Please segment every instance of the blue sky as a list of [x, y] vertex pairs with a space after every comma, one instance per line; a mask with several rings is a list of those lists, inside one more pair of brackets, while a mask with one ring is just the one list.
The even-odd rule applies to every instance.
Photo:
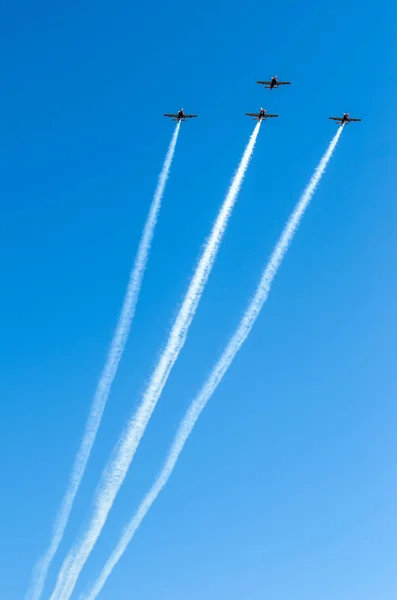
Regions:
[[[181, 108], [199, 113], [199, 120], [183, 124], [130, 339], [62, 546], [52, 568], [44, 597], [48, 597], [62, 560], [88, 514], [92, 492], [122, 426], [136, 404], [159, 354], [199, 253], [254, 124], [243, 115], [262, 106], [280, 114], [279, 120], [263, 124], [247, 176], [190, 334], [101, 537], [79, 581], [76, 598], [98, 572], [123, 527], [157, 472], [180, 419], [236, 325], [283, 225], [336, 129], [326, 117], [348, 111], [364, 120], [346, 130], [272, 289], [272, 293], [251, 335], [199, 421], [171, 479], [100, 596], [105, 600], [175, 598], [305, 600], [389, 599], [397, 594], [395, 566], [397, 556], [395, 455], [397, 326], [395, 165], [397, 156], [395, 5], [336, 1], [328, 6], [306, 2], [258, 3], [211, 2], [176, 4], [111, 2], [45, 2], [4, 4], [0, 24], [2, 83], [0, 111], [2, 182], [2, 217], [0, 225], [3, 318], [0, 369], [0, 421], [2, 492], [0, 499], [0, 596], [6, 600], [23, 599], [34, 563], [49, 541], [52, 521], [59, 505], [120, 308], [131, 264], [173, 127], [161, 114]], [[289, 88], [266, 93], [254, 81], [276, 74], [293, 82]]]

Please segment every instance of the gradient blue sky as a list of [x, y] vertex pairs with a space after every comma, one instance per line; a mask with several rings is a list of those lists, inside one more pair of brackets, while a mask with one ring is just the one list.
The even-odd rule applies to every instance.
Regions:
[[[332, 161], [275, 282], [272, 293], [250, 337], [193, 432], [170, 483], [156, 503], [102, 593], [103, 600], [158, 599], [387, 600], [397, 596], [396, 453], [397, 266], [396, 249], [397, 74], [395, 28], [397, 9], [393, 2], [246, 2], [162, 3], [25, 1], [3, 2], [0, 23], [1, 89], [0, 106], [2, 323], [0, 369], [0, 422], [2, 491], [0, 497], [0, 599], [23, 599], [34, 563], [49, 541], [52, 521], [59, 506], [122, 301], [132, 260], [173, 127], [161, 114], [181, 108], [200, 113], [197, 121], [183, 124], [130, 340], [117, 377], [93, 454], [62, 545], [51, 570], [44, 598], [48, 597], [63, 558], [88, 514], [91, 494], [125, 419], [136, 405], [164, 341], [201, 248], [253, 126], [243, 113], [264, 106], [281, 117], [263, 125], [248, 174], [186, 345], [173, 372], [101, 538], [83, 572], [75, 597], [98, 572], [124, 525], [155, 476], [180, 419], [238, 321], [284, 223], [336, 128], [326, 117], [347, 110], [364, 121], [345, 130]], [[289, 88], [266, 92], [254, 81], [276, 74], [293, 82]]]

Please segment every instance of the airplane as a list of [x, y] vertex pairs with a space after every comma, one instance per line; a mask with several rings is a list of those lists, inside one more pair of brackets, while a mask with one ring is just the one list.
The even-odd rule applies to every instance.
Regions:
[[185, 114], [183, 108], [182, 109], [177, 112], [179, 113], [173, 114], [167, 114], [169, 113], [164, 114], [164, 116], [169, 117], [174, 121], [181, 122], [181, 121], [185, 121], [186, 119], [197, 118], [197, 115], [195, 115]]
[[344, 125], [349, 123], [352, 122], [359, 122], [362, 120], [360, 119], [354, 118], [350, 118], [349, 115], [349, 113], [343, 113], [343, 116], [341, 117], [329, 117], [330, 120], [333, 120], [339, 122], [340, 125]]
[[257, 81], [258, 84], [260, 84], [264, 85], [266, 89], [271, 89], [276, 88], [281, 85], [288, 85], [292, 82], [286, 81], [280, 81], [279, 82], [278, 77], [277, 75], [273, 77], [272, 77], [270, 81]]
[[268, 118], [275, 118], [279, 116], [276, 114], [268, 114], [266, 110], [261, 107], [260, 112], [258, 113], [245, 113], [246, 117], [247, 116], [253, 117], [253, 120], [258, 121], [266, 120]]

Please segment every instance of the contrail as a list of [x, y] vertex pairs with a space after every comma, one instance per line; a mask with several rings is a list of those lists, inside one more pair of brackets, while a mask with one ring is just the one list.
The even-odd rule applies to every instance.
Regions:
[[66, 492], [64, 496], [58, 513], [53, 524], [51, 541], [44, 555], [40, 558], [33, 571], [32, 582], [24, 600], [38, 600], [42, 593], [50, 565], [62, 540], [72, 507], [86, 468], [89, 458], [101, 421], [113, 381], [126, 345], [144, 273], [165, 187], [169, 174], [180, 128], [180, 122], [175, 128], [165, 159], [144, 228], [133, 267], [130, 274], [129, 282], [115, 333], [111, 343], [106, 362], [97, 386], [82, 440], [73, 467]]
[[221, 241], [251, 158], [260, 127], [258, 122], [253, 131], [212, 229], [210, 236], [206, 242], [178, 314], [171, 330], [167, 343], [155, 368], [137, 411], [130, 419], [125, 430], [121, 436], [103, 473], [94, 497], [93, 509], [85, 532], [68, 554], [61, 568], [56, 585], [50, 600], [68, 600], [74, 589], [77, 579], [99, 536], [118, 492], [123, 482], [143, 434], [164, 387], [170, 372], [185, 342], [188, 330], [196, 311], [206, 283], [214, 263]]
[[82, 596], [80, 600], [95, 600], [105, 584], [112, 571], [122, 556], [132, 538], [155, 500], [166, 484], [175, 466], [183, 447], [202, 411], [213, 394], [251, 330], [260, 311], [268, 296], [274, 278], [291, 243], [295, 233], [332, 155], [342, 131], [340, 127], [321, 160], [289, 219], [274, 249], [266, 266], [256, 291], [236, 330], [201, 390], [189, 407], [179, 426], [163, 467], [158, 477], [150, 490], [141, 503], [137, 511], [125, 529], [120, 540], [105, 565], [99, 576], [88, 593]]

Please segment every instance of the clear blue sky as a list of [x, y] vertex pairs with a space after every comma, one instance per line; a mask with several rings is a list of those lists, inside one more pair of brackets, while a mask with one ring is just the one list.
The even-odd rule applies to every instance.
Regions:
[[[197, 3], [78, 1], [3, 2], [0, 23], [2, 90], [0, 97], [1, 243], [0, 471], [2, 475], [0, 502], [0, 599], [23, 599], [33, 564], [48, 544], [52, 522], [61, 500], [126, 287], [129, 270], [173, 127], [161, 114], [181, 108], [200, 114], [198, 120], [183, 124], [130, 340], [108, 405], [98, 439], [62, 545], [51, 570], [45, 597], [51, 589], [61, 562], [87, 515], [93, 490], [122, 425], [139, 398], [164, 341], [200, 250], [254, 124], [243, 115], [262, 106], [281, 115], [277, 121], [264, 123], [244, 185], [186, 345], [173, 372], [99, 542], [83, 572], [75, 597], [98, 572], [124, 525], [158, 471], [177, 424], [235, 326], [286, 219], [336, 128], [326, 117], [347, 110], [364, 121], [348, 127], [275, 282], [272, 293], [252, 333], [194, 430], [170, 483], [152, 509], [100, 597], [104, 599], [259, 600], [388, 600], [397, 596], [396, 453], [397, 268], [396, 247], [397, 78], [395, 25], [397, 16], [395, 2], [275, 2], [208, 0]], [[266, 93], [254, 81], [276, 74], [293, 82], [290, 87]]]

